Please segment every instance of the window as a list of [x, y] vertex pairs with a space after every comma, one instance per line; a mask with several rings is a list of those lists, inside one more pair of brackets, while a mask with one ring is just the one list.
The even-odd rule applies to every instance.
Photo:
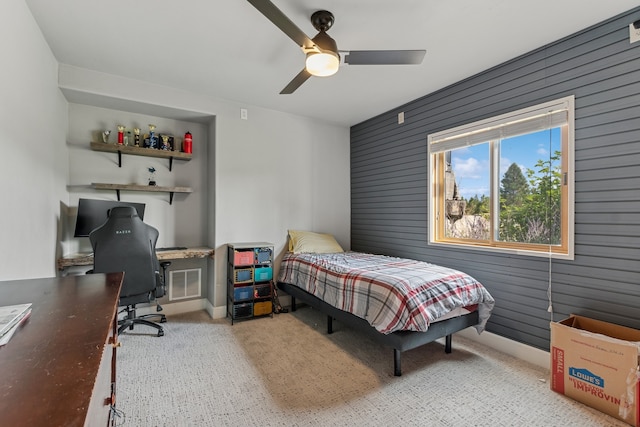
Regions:
[[573, 259], [573, 216], [574, 96], [565, 98], [429, 135], [428, 140], [430, 163], [430, 230], [429, 243], [437, 245], [459, 245], [486, 250], [550, 257]]

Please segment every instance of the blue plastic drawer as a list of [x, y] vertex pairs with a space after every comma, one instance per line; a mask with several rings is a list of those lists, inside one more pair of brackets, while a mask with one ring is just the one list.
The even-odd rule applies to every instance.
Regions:
[[251, 286], [247, 286], [243, 287], [240, 287], [234, 288], [234, 301], [249, 300], [253, 297], [253, 287]]
[[273, 272], [272, 267], [258, 267], [254, 269], [254, 277], [256, 282], [261, 281], [267, 281], [271, 280], [273, 276]]

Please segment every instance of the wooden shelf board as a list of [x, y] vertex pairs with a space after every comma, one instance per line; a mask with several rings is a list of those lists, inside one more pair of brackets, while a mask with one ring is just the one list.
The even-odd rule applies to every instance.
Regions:
[[120, 152], [123, 154], [135, 155], [151, 157], [166, 158], [171, 158], [189, 161], [192, 159], [193, 153], [186, 153], [178, 151], [171, 151], [140, 147], [132, 146], [128, 146], [110, 143], [91, 142], [90, 146], [92, 150], [98, 151], [115, 153]]
[[193, 192], [192, 188], [188, 187], [176, 186], [169, 187], [161, 186], [157, 186], [134, 184], [122, 184], [100, 183], [92, 183], [92, 187], [96, 189], [109, 190], [121, 190], [134, 191], [157, 192], [182, 193], [189, 193]]

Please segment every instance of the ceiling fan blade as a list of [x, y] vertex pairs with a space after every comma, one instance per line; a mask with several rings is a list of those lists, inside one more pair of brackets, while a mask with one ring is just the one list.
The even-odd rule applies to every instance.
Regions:
[[315, 45], [308, 36], [301, 30], [279, 9], [271, 2], [268, 0], [246, 0], [250, 3], [268, 19], [295, 42], [299, 46], [305, 48], [311, 48]]
[[279, 94], [291, 94], [309, 78], [312, 76], [305, 68], [299, 73], [294, 78]]
[[344, 63], [351, 65], [404, 65], [402, 64], [412, 65], [421, 64], [427, 50], [367, 50], [365, 51], [350, 51], [345, 56]]

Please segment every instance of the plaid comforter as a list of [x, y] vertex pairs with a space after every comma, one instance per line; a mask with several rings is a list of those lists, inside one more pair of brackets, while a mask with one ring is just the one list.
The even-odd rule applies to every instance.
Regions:
[[399, 330], [426, 331], [431, 323], [455, 308], [478, 305], [480, 322], [475, 328], [481, 333], [494, 306], [494, 299], [480, 283], [467, 274], [448, 268], [420, 261], [354, 252], [318, 254], [305, 253], [301, 254], [285, 253], [277, 281], [294, 285], [301, 288], [335, 307], [353, 314], [366, 320], [380, 332], [386, 334]]

